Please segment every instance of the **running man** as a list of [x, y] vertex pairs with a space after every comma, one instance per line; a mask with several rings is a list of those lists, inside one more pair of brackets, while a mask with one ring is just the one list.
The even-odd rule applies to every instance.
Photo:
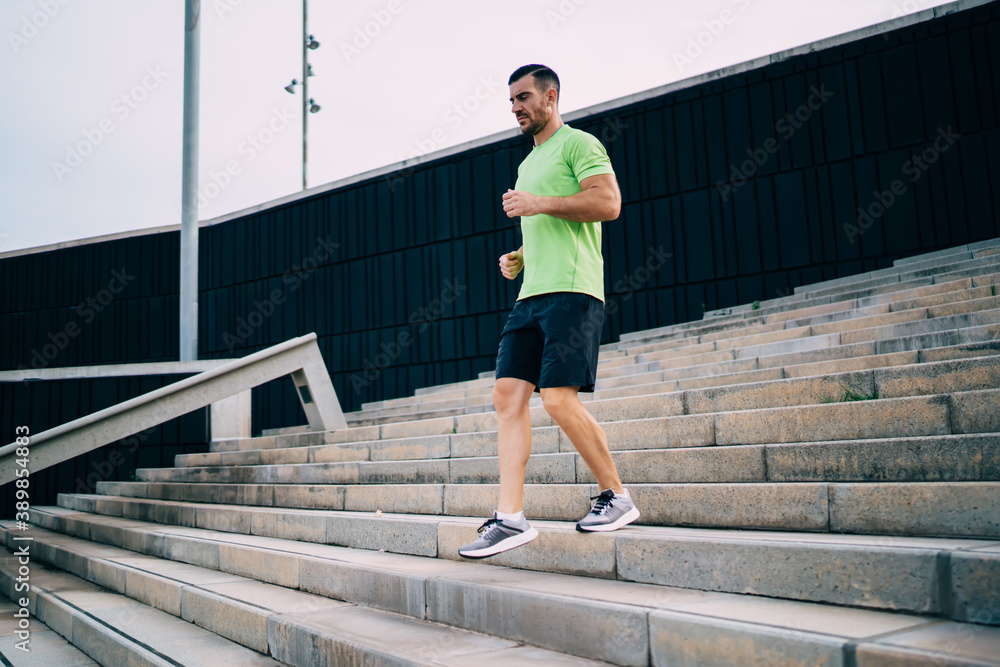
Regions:
[[533, 151], [520, 164], [515, 188], [502, 195], [502, 205], [508, 217], [521, 217], [522, 248], [499, 257], [500, 272], [511, 281], [524, 271], [523, 285], [500, 337], [493, 399], [497, 413], [500, 489], [498, 509], [479, 529], [479, 538], [458, 550], [466, 558], [485, 558], [530, 542], [538, 533], [525, 519], [522, 508], [524, 478], [531, 447], [529, 400], [537, 387], [546, 410], [566, 434], [593, 473], [601, 490], [589, 514], [576, 524], [579, 531], [613, 531], [636, 520], [640, 515], [620, 480], [601, 427], [579, 400], [578, 391], [594, 392], [599, 344], [605, 316], [601, 222], [619, 218], [621, 193], [605, 148], [594, 136], [564, 124], [557, 109], [560, 86], [557, 75], [545, 66], [534, 64], [519, 68], [509, 77], [510, 103], [522, 133], [534, 137]]

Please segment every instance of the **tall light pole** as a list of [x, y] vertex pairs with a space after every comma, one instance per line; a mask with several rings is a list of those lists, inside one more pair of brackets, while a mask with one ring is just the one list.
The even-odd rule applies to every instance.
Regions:
[[180, 249], [179, 357], [181, 361], [195, 361], [198, 356], [198, 263], [199, 257], [198, 180], [200, 56], [200, 0], [185, 0], [185, 36], [183, 102], [182, 183], [182, 215]]
[[313, 99], [308, 97], [308, 78], [313, 75], [311, 71], [311, 66], [308, 62], [308, 50], [314, 50], [320, 47], [320, 43], [314, 39], [313, 35], [308, 34], [307, 23], [307, 0], [303, 0], [302, 66], [302, 78], [301, 82], [295, 79], [284, 89], [293, 95], [295, 85], [302, 85], [302, 186], [303, 190], [307, 189], [307, 143], [308, 113], [317, 113], [321, 107], [315, 103]]

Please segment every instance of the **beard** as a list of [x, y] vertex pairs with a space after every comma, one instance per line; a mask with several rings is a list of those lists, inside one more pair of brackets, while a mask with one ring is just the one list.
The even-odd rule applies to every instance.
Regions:
[[545, 126], [548, 122], [551, 116], [543, 116], [543, 112], [540, 111], [534, 116], [525, 113], [524, 116], [530, 122], [526, 125], [520, 126], [520, 122], [519, 124], [522, 134], [533, 136], [539, 133]]

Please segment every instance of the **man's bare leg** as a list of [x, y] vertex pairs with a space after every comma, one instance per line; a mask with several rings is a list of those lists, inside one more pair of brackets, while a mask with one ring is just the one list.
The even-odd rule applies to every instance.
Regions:
[[611, 489], [618, 493], [623, 493], [623, 487], [608, 447], [606, 437], [600, 425], [579, 400], [579, 387], [559, 387], [540, 389], [544, 407], [559, 427], [564, 431], [593, 473], [601, 490]]
[[531, 452], [531, 430], [529, 402], [535, 386], [529, 382], [513, 378], [501, 378], [496, 381], [493, 392], [493, 398], [497, 416], [498, 428], [498, 450], [500, 474], [500, 490], [498, 511], [507, 514], [512, 514], [522, 511], [523, 487], [527, 462]]
[[480, 527], [478, 539], [458, 549], [459, 555], [472, 559], [488, 557], [528, 543], [538, 536], [538, 531], [521, 515], [523, 489], [526, 466], [531, 450], [531, 431], [529, 403], [534, 387], [532, 383], [512, 378], [501, 378], [496, 381], [493, 394], [498, 424], [498, 449], [500, 473], [500, 496], [497, 512]]

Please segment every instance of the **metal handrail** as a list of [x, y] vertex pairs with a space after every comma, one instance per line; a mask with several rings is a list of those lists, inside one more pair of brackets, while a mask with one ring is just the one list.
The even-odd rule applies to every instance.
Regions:
[[[317, 431], [341, 429], [347, 426], [339, 401], [318, 347], [316, 333], [310, 333], [257, 352], [34, 435], [29, 437], [29, 469], [34, 472], [98, 448], [283, 376], [291, 374], [311, 430]], [[0, 486], [15, 479], [15, 454], [18, 447], [16, 442], [0, 447]]]

